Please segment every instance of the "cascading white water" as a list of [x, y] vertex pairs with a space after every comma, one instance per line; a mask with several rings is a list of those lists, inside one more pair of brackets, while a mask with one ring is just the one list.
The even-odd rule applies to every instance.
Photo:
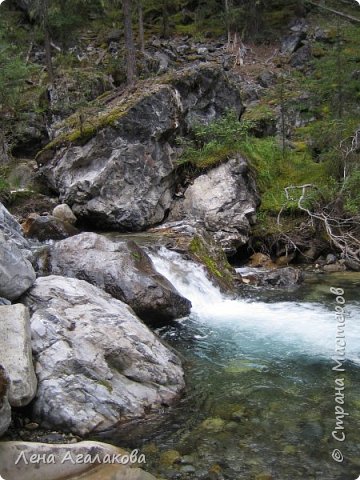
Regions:
[[[280, 357], [295, 355], [319, 356], [329, 358], [334, 357], [337, 326], [335, 315], [335, 296], [333, 310], [319, 303], [293, 302], [285, 302], [269, 303], [240, 299], [231, 299], [222, 294], [208, 279], [204, 269], [200, 266], [165, 248], [161, 248], [157, 253], [151, 253], [151, 257], [157, 270], [167, 278], [176, 288], [180, 293], [192, 302], [192, 317], [197, 321], [211, 327], [219, 335], [230, 336], [232, 340], [241, 343], [243, 351]], [[360, 343], [360, 310], [359, 305], [347, 305], [348, 317], [346, 321], [346, 357], [356, 363], [359, 363]]]

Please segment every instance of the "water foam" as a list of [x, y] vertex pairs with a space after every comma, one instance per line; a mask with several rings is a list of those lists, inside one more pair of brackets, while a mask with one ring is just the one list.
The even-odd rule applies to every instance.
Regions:
[[[280, 302], [272, 303], [260, 302], [243, 299], [232, 299], [221, 293], [209, 280], [204, 269], [193, 262], [185, 259], [179, 254], [163, 248], [156, 253], [152, 253], [151, 257], [157, 270], [167, 278], [176, 288], [180, 293], [192, 302], [192, 318], [227, 336], [231, 335], [232, 341], [240, 342], [245, 350], [265, 351], [271, 355], [283, 355], [302, 354], [329, 358], [334, 357], [337, 326], [335, 311], [320, 303], [295, 302]], [[346, 321], [347, 358], [355, 362], [360, 363], [359, 355], [360, 351], [360, 309], [358, 305], [347, 305], [349, 315]]]

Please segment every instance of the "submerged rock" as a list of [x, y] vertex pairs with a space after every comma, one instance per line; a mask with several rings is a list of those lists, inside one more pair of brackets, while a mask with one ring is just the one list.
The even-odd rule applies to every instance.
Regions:
[[[238, 89], [229, 82], [223, 71], [212, 66], [206, 66], [197, 69], [191, 68], [163, 79], [163, 83], [148, 83], [132, 95], [116, 98], [106, 111], [93, 120], [99, 124], [82, 139], [81, 132], [74, 131], [56, 140], [51, 148], [60, 147], [49, 162], [42, 166], [41, 173], [54, 190], [59, 192], [62, 201], [71, 206], [74, 213], [77, 217], [101, 228], [110, 228], [122, 231], [140, 231], [163, 221], [171, 205], [177, 179], [177, 159], [179, 154], [175, 141], [177, 136], [188, 131], [194, 123], [207, 123], [223, 114], [231, 107], [239, 116], [243, 109]], [[51, 147], [37, 158], [42, 165]]]
[[175, 464], [180, 463], [181, 459], [181, 454], [176, 450], [167, 450], [163, 452], [162, 452], [160, 456], [159, 461], [160, 465], [164, 467], [170, 467]]
[[33, 408], [34, 420], [49, 428], [57, 428], [81, 435], [104, 430], [132, 419], [143, 417], [153, 409], [173, 402], [184, 388], [183, 372], [180, 361], [176, 355], [164, 346], [158, 338], [137, 318], [128, 306], [99, 289], [83, 281], [55, 276], [38, 278], [34, 286], [24, 299], [32, 314], [31, 323], [34, 356], [39, 385]]
[[341, 272], [346, 271], [346, 265], [342, 263], [338, 262], [335, 262], [337, 263], [326, 265], [324, 265], [323, 268], [324, 271], [330, 273]]
[[255, 478], [255, 480], [273, 480], [273, 476], [269, 473], [262, 473], [258, 475]]
[[116, 298], [130, 305], [137, 314], [145, 321], [157, 322], [170, 320], [189, 315], [191, 307], [191, 302], [180, 295], [170, 282], [156, 271], [149, 256], [133, 242], [113, 242], [103, 236], [92, 233], [84, 233], [56, 243], [51, 250], [49, 261], [49, 269], [52, 274], [78, 278], [89, 282], [101, 288]]
[[304, 279], [304, 275], [302, 271], [298, 269], [290, 267], [286, 267], [282, 268], [279, 268], [270, 272], [258, 273], [255, 275], [256, 279], [256, 283], [261, 286], [275, 287], [280, 288], [290, 288], [295, 286], [301, 283]]
[[7, 306], [0, 306], [0, 363], [4, 366], [9, 377], [10, 384], [8, 398], [12, 407], [21, 407], [29, 404], [36, 394], [37, 382], [33, 366], [31, 342], [30, 321], [28, 309], [20, 304]]
[[[11, 408], [8, 399], [8, 392], [9, 382], [4, 369], [0, 364], [0, 436], [4, 434], [7, 430], [11, 422]], [[0, 465], [1, 467], [1, 462]]]
[[224, 430], [225, 428], [226, 422], [222, 418], [216, 417], [212, 418], [210, 417], [205, 420], [200, 424], [199, 428], [205, 430], [215, 432], [220, 432]]
[[260, 202], [256, 190], [255, 183], [250, 174], [247, 162], [239, 155], [225, 163], [196, 178], [193, 183], [185, 192], [183, 200], [178, 201], [175, 210], [172, 214], [172, 218], [176, 220], [193, 218], [197, 221], [202, 222], [206, 230], [212, 234], [214, 238], [225, 251], [231, 254], [236, 253], [237, 248], [244, 245], [249, 240], [250, 230], [256, 219], [256, 208]]

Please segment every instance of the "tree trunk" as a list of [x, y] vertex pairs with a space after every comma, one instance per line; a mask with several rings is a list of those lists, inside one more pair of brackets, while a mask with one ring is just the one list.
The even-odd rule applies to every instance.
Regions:
[[144, 30], [143, 13], [143, 9], [142, 0], [138, 0], [138, 7], [139, 27], [139, 32], [140, 48], [142, 53], [145, 53], [145, 45]]
[[169, 37], [169, 17], [168, 2], [167, 0], [163, 0], [162, 5], [162, 35], [165, 39]]
[[51, 38], [49, 29], [48, 14], [48, 0], [43, 0], [42, 4], [43, 6], [43, 13], [42, 11], [43, 18], [44, 40], [45, 45], [46, 61], [47, 70], [49, 82], [52, 86], [54, 83], [54, 73], [51, 54]]
[[47, 70], [49, 82], [52, 86], [54, 83], [54, 73], [51, 55], [51, 41], [49, 31], [47, 27], [45, 25], [44, 37], [45, 35], [45, 42], [46, 62]]
[[123, 0], [124, 31], [125, 38], [126, 60], [127, 78], [127, 82], [130, 86], [135, 82], [137, 74], [136, 71], [136, 57], [134, 44], [132, 24], [131, 5], [131, 0]]
[[329, 8], [321, 4], [318, 4], [310, 0], [306, 0], [306, 4], [307, 3], [320, 9], [330, 12], [334, 14], [342, 17], [352, 22], [360, 23], [360, 18], [358, 18], [340, 11]]
[[228, 44], [227, 45], [227, 49], [230, 50], [231, 46], [231, 35], [230, 24], [229, 0], [225, 0], [225, 18], [227, 33]]
[[4, 133], [2, 129], [0, 127], [0, 165], [3, 165], [9, 163], [8, 146], [8, 144]]

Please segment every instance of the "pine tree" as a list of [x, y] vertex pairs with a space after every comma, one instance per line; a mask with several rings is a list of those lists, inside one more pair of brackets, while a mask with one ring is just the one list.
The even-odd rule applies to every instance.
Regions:
[[131, 0], [123, 0], [122, 4], [123, 4], [124, 30], [125, 41], [126, 57], [127, 84], [132, 85], [135, 81], [137, 76], [136, 61], [136, 55], [133, 36], [131, 2], [132, 4]]
[[142, 0], [137, 0], [138, 12], [139, 31], [139, 35], [140, 47], [142, 53], [145, 53], [145, 44], [144, 29], [143, 10], [143, 5]]
[[44, 41], [46, 61], [46, 66], [48, 75], [49, 83], [52, 84], [54, 83], [54, 70], [52, 61], [51, 48], [51, 37], [49, 19], [49, 0], [32, 0], [30, 5], [29, 12], [30, 17], [34, 19], [38, 23], [42, 30], [44, 35]]

